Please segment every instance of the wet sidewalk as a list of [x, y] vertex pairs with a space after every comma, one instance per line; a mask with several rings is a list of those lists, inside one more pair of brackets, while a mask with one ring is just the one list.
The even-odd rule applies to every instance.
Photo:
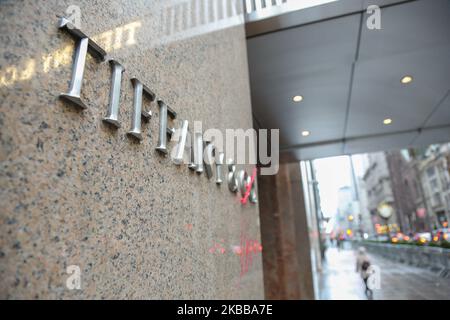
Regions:
[[[405, 300], [409, 299], [428, 300], [450, 300], [450, 279], [445, 279], [427, 270], [409, 266], [409, 265], [389, 261], [376, 255], [369, 255], [372, 264], [380, 267], [381, 274], [380, 289], [374, 290], [373, 297], [374, 300], [389, 300], [396, 299]], [[358, 273], [355, 272], [355, 267], [356, 261], [355, 252], [351, 249], [347, 249], [339, 251], [335, 248], [329, 248], [327, 251], [323, 271], [319, 278], [319, 295], [321, 300], [367, 300], [364, 291], [364, 284]]]

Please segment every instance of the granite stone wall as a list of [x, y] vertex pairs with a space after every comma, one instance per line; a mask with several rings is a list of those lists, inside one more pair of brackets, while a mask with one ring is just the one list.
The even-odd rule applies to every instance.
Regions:
[[[142, 126], [144, 140], [139, 143], [125, 135], [130, 126], [133, 101], [132, 77], [137, 77], [177, 112], [179, 119], [201, 120], [204, 128], [251, 128], [252, 122], [244, 26], [235, 1], [224, 1], [223, 6], [212, 9], [213, 1], [169, 1], [164, 0], [94, 1], [25, 1], [7, 0], [0, 3], [0, 298], [115, 299], [206, 298], [264, 298], [261, 256], [258, 204], [242, 205], [236, 195], [230, 192], [225, 183], [219, 188], [214, 182], [189, 170], [186, 165], [177, 166], [155, 150], [159, 127], [157, 106], [145, 100], [144, 106], [151, 109], [154, 117]], [[82, 111], [57, 98], [69, 88], [75, 42], [67, 33], [57, 29], [58, 15], [64, 15], [70, 4], [80, 7], [80, 27], [87, 34], [94, 37], [109, 55], [124, 64], [120, 110], [121, 128], [115, 129], [102, 123], [109, 101], [111, 70], [107, 62], [100, 63], [88, 55], [81, 94], [88, 107]], [[71, 290], [67, 287], [67, 266], [80, 266], [82, 288]]]
[[261, 209], [260, 213], [261, 219], [262, 243], [265, 249], [263, 259], [265, 290], [265, 298], [270, 299], [294, 299], [311, 300], [315, 299], [314, 284], [312, 264], [312, 253], [311, 247], [317, 239], [312, 238], [313, 229], [309, 228], [306, 198], [303, 192], [302, 174], [300, 163], [282, 163], [276, 175], [259, 176], [259, 194]]

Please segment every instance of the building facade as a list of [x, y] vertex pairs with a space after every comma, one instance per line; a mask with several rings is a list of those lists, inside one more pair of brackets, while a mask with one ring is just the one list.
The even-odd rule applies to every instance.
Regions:
[[[311, 159], [401, 147], [409, 140], [418, 145], [449, 141], [450, 123], [447, 100], [448, 47], [449, 0], [424, 1], [377, 0], [383, 11], [383, 27], [375, 31], [364, 22], [372, 19], [365, 0], [345, 1], [133, 0], [94, 1], [90, 0], [32, 1], [1, 0], [0, 10], [0, 298], [15, 299], [311, 299], [317, 298], [317, 274], [321, 268], [320, 228], [321, 216]], [[393, 191], [384, 154], [377, 154], [364, 177], [368, 207], [378, 231], [399, 231]], [[435, 217], [435, 225], [447, 223], [448, 211], [442, 204], [449, 201], [448, 193], [438, 199], [435, 190], [447, 190], [442, 157], [436, 156], [435, 161], [415, 163], [429, 187], [416, 216]], [[215, 139], [205, 133], [209, 128], [224, 134], [227, 130], [251, 133], [246, 138], [266, 136], [271, 142], [259, 162], [237, 163], [233, 148], [220, 150]], [[362, 232], [362, 215], [357, 196], [353, 195], [342, 207], [345, 233]], [[368, 94], [374, 88], [382, 88], [383, 97]], [[268, 131], [257, 136], [252, 126]], [[416, 68], [426, 59], [430, 68]], [[275, 167], [271, 174], [261, 174], [269, 167]], [[405, 68], [415, 72], [404, 76]], [[381, 114], [394, 117], [381, 120]], [[408, 32], [422, 37], [407, 37]]]
[[368, 206], [373, 216], [380, 222], [378, 206], [382, 203], [387, 203], [394, 209], [396, 222], [390, 222], [398, 224], [399, 230], [405, 233], [411, 233], [429, 231], [439, 228], [448, 226], [449, 199], [450, 185], [448, 164], [449, 154], [449, 147], [448, 144], [434, 145], [427, 148], [421, 148], [386, 151], [382, 153], [368, 155], [370, 164], [364, 177], [364, 181], [367, 188], [366, 192], [369, 200]]
[[421, 209], [426, 207], [423, 197], [421, 184], [417, 168], [417, 164], [410, 150], [406, 149], [402, 150], [386, 151], [386, 157], [389, 168], [393, 192], [395, 200], [395, 206], [402, 231], [406, 233], [419, 232], [428, 229], [426, 216], [420, 216]]
[[358, 216], [358, 224], [359, 224], [358, 228], [361, 234], [364, 236], [364, 234], [370, 235], [374, 235], [375, 233], [374, 225], [373, 220], [373, 216], [369, 209], [367, 192], [365, 183], [362, 177], [358, 177], [357, 182], [357, 188], [359, 195], [359, 208], [360, 210]]
[[437, 145], [433, 145], [428, 148], [427, 149], [419, 161], [420, 177], [423, 186], [426, 202], [427, 212], [431, 219], [430, 223], [433, 229], [438, 228], [447, 227], [450, 219], [450, 144]]
[[[258, 203], [241, 204], [236, 193], [229, 192], [226, 182], [219, 186], [205, 175], [189, 170], [187, 165], [175, 165], [169, 156], [157, 150], [161, 110], [150, 91], [177, 113], [176, 119], [168, 118], [168, 126], [179, 128], [184, 120], [202, 122], [203, 129], [252, 128], [252, 119], [245, 33], [241, 7], [227, 7], [217, 16], [201, 16], [208, 2], [186, 11], [179, 1], [154, 0], [138, 1], [52, 1], [1, 1], [0, 110], [1, 134], [0, 158], [1, 212], [0, 239], [0, 297], [19, 299], [137, 299], [264, 298]], [[83, 62], [83, 50], [87, 50], [81, 93], [84, 110], [58, 96], [70, 89], [73, 64]], [[118, 127], [104, 122], [110, 101], [111, 83], [120, 73], [121, 81]], [[138, 83], [135, 78], [143, 85], [142, 109], [154, 113], [150, 121], [142, 121], [140, 140], [128, 133], [131, 124], [137, 124], [135, 91]], [[90, 40], [82, 42], [74, 28], [58, 28], [58, 16], [74, 17], [74, 22]], [[117, 71], [109, 59], [119, 62], [126, 69]], [[167, 139], [169, 153], [176, 144]], [[251, 173], [254, 166], [241, 166]], [[100, 60], [105, 50], [107, 55], [105, 62]], [[192, 21], [190, 12], [198, 18]]]
[[363, 177], [367, 192], [368, 204], [368, 208], [373, 218], [374, 225], [377, 227], [377, 233], [384, 233], [400, 231], [398, 222], [397, 213], [395, 207], [395, 202], [394, 195], [391, 183], [389, 168], [385, 153], [383, 152], [377, 152], [375, 153], [368, 154], [368, 162], [369, 166], [366, 171]]
[[348, 239], [353, 238], [354, 234], [359, 232], [359, 224], [358, 220], [359, 214], [359, 205], [358, 201], [355, 201], [353, 188], [349, 186], [343, 186], [338, 191], [338, 203], [337, 214], [335, 220], [338, 234], [344, 234]]

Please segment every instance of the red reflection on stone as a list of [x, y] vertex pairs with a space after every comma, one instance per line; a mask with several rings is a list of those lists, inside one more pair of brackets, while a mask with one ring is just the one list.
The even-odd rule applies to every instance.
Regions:
[[210, 253], [213, 254], [217, 252], [217, 253], [224, 254], [226, 252], [225, 248], [220, 245], [219, 243], [215, 243], [209, 250]]
[[253, 183], [254, 183], [257, 172], [257, 170], [258, 169], [254, 168], [252, 174], [250, 183], [246, 186], [246, 192], [245, 194], [240, 200], [242, 204], [246, 204], [248, 200], [248, 198], [250, 194]]
[[262, 251], [262, 247], [258, 241], [245, 238], [245, 236], [241, 238], [241, 247], [240, 245], [241, 252], [239, 253], [241, 270], [240, 275], [241, 278], [248, 272], [250, 268], [253, 263], [253, 257], [257, 254]]

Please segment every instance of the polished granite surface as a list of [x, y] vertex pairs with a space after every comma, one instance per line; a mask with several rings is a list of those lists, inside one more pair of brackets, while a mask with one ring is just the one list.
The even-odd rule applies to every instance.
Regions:
[[[193, 173], [185, 166], [176, 166], [155, 150], [159, 128], [157, 107], [152, 103], [153, 118], [142, 126], [144, 138], [141, 144], [125, 136], [130, 124], [133, 100], [132, 77], [137, 77], [178, 113], [179, 119], [201, 120], [204, 128], [252, 128], [245, 34], [239, 9], [232, 5], [237, 1], [227, 1], [216, 12], [204, 4], [187, 8], [182, 4], [196, 1], [141, 0], [137, 1], [7, 1], [0, 2], [0, 204], [0, 298], [119, 298], [143, 299], [162, 298], [263, 298], [264, 294], [260, 251], [245, 249], [260, 242], [258, 204], [241, 205], [225, 184], [218, 187], [204, 176]], [[107, 52], [125, 66], [120, 107], [121, 128], [117, 130], [102, 123], [108, 104], [111, 72], [107, 62], [99, 63], [88, 55], [81, 95], [89, 108], [81, 112], [57, 97], [69, 89], [74, 41], [69, 35], [57, 28], [58, 15], [63, 15], [70, 4], [80, 7], [81, 29], [96, 40]], [[69, 290], [66, 286], [68, 265], [78, 265], [81, 270], [81, 290]]]

